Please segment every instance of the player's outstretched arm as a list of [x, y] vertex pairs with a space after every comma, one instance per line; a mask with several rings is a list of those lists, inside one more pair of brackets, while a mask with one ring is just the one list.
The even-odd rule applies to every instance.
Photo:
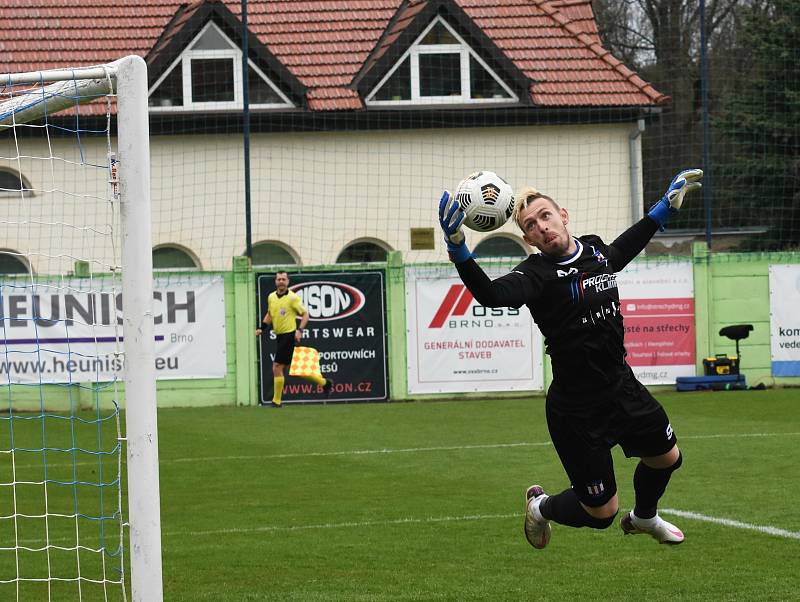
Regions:
[[648, 216], [656, 222], [661, 230], [663, 231], [670, 216], [675, 214], [680, 210], [685, 196], [688, 192], [700, 189], [702, 185], [700, 182], [703, 176], [703, 171], [699, 169], [689, 169], [682, 171], [675, 176], [669, 186], [668, 190], [664, 195], [648, 212]]
[[673, 179], [665, 195], [651, 208], [646, 217], [632, 226], [611, 243], [609, 250], [609, 258], [615, 271], [620, 271], [635, 257], [641, 252], [658, 229], [663, 230], [668, 219], [680, 209], [686, 192], [701, 188], [702, 170], [698, 169], [683, 170]]

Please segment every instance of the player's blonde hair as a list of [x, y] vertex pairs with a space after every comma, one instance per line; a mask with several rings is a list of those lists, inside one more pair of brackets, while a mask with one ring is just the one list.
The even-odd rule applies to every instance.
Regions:
[[540, 192], [533, 187], [527, 186], [519, 190], [515, 195], [516, 200], [512, 214], [512, 217], [515, 223], [522, 229], [522, 225], [519, 218], [521, 211], [529, 206], [534, 201], [540, 198], [543, 198], [549, 201], [557, 211], [561, 208], [552, 198], [545, 194]]

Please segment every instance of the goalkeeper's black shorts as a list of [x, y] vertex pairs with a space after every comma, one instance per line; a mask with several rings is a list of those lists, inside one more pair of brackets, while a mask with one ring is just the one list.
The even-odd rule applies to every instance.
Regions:
[[630, 373], [623, 385], [616, 389], [614, 396], [609, 398], [599, 398], [596, 405], [579, 413], [564, 411], [563, 406], [569, 407], [569, 400], [559, 400], [559, 394], [551, 388], [548, 393], [546, 414], [551, 439], [579, 500], [587, 506], [596, 507], [605, 504], [617, 491], [610, 449], [619, 444], [627, 457], [659, 456], [670, 451], [677, 441], [668, 417], [662, 406], [652, 396], [646, 388]]
[[279, 334], [276, 335], [276, 351], [274, 361], [276, 363], [287, 365], [291, 364], [295, 343], [295, 331], [287, 333]]

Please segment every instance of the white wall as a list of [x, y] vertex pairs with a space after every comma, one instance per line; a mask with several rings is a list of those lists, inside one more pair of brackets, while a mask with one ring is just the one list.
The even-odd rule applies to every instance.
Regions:
[[[391, 249], [403, 251], [407, 261], [437, 261], [445, 258], [435, 216], [442, 189], [453, 189], [461, 178], [478, 169], [492, 169], [507, 179], [515, 189], [532, 184], [570, 210], [574, 234], [596, 233], [609, 240], [631, 223], [631, 212], [628, 138], [632, 124], [611, 125], [384, 131], [342, 133], [254, 134], [251, 143], [252, 189], [252, 241], [280, 240], [295, 251], [303, 265], [332, 263], [345, 245], [362, 237], [382, 241]], [[154, 224], [153, 244], [176, 243], [194, 252], [205, 269], [228, 269], [232, 256], [242, 254], [245, 246], [244, 194], [241, 135], [152, 136], [151, 140]], [[22, 170], [36, 188], [69, 188], [98, 197], [74, 203], [75, 197], [56, 192], [39, 193], [32, 201], [4, 201], [7, 206], [47, 219], [84, 220], [100, 226], [105, 218], [105, 181], [74, 174], [74, 165], [60, 161], [25, 160]], [[2, 247], [22, 249], [29, 238], [36, 239], [36, 228], [1, 223]], [[433, 251], [410, 251], [409, 228], [434, 227], [437, 248]], [[59, 244], [67, 254], [78, 254], [86, 247], [79, 230], [61, 229]], [[84, 140], [84, 155], [99, 163], [105, 163], [105, 141]], [[77, 152], [59, 139], [52, 154], [76, 158]], [[468, 242], [473, 248], [485, 235], [468, 232]], [[34, 257], [35, 269], [42, 272], [48, 263]], [[516, 233], [515, 227], [509, 223], [500, 231]], [[98, 248], [92, 252], [105, 259], [109, 254]], [[41, 144], [39, 154], [49, 154]]]
[[18, 197], [0, 198], [0, 248], [24, 253], [35, 273], [65, 274], [72, 269], [76, 260], [91, 260], [93, 272], [108, 272], [115, 262], [111, 240], [112, 225], [118, 217], [118, 209], [108, 202], [109, 194], [106, 138], [85, 137], [81, 145], [77, 145], [74, 139], [54, 138], [49, 141], [24, 135], [14, 137], [10, 130], [0, 132], [0, 168], [21, 171], [36, 192], [22, 199]]

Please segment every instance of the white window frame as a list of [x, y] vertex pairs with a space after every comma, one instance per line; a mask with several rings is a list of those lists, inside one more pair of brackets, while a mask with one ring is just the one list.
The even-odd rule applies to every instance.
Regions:
[[[366, 97], [365, 102], [366, 106], [380, 106], [462, 104], [513, 104], [519, 102], [519, 98], [512, 90], [458, 34], [441, 16], [437, 16], [423, 31], [409, 48]], [[460, 55], [461, 91], [460, 96], [421, 96], [419, 88], [420, 81], [419, 64], [419, 56], [425, 54], [456, 54]], [[506, 98], [491, 98], [477, 99], [471, 98], [470, 57], [474, 58], [501, 86], [510, 97]], [[373, 100], [376, 94], [407, 58], [410, 60], [411, 100]], [[460, 43], [456, 44], [425, 45], [421, 44], [422, 39], [440, 22]]]
[[[149, 111], [155, 113], [212, 111], [227, 110], [241, 110], [243, 106], [242, 63], [242, 52], [217, 25], [209, 21], [190, 42], [180, 56], [175, 59], [149, 90], [148, 95], [154, 92], [180, 62], [182, 69], [183, 98], [184, 104], [180, 106], [150, 106]], [[191, 88], [192, 81], [191, 64], [192, 59], [233, 59], [233, 72], [234, 97], [233, 101], [213, 102], [193, 102]], [[282, 91], [254, 64], [252, 60], [248, 59], [248, 66], [253, 69], [262, 80], [281, 98], [282, 102], [278, 103], [249, 104], [251, 109], [262, 109], [291, 108], [295, 106]], [[231, 48], [224, 50], [192, 50], [191, 48], [206, 32], [211, 27], [215, 28], [217, 32]]]

